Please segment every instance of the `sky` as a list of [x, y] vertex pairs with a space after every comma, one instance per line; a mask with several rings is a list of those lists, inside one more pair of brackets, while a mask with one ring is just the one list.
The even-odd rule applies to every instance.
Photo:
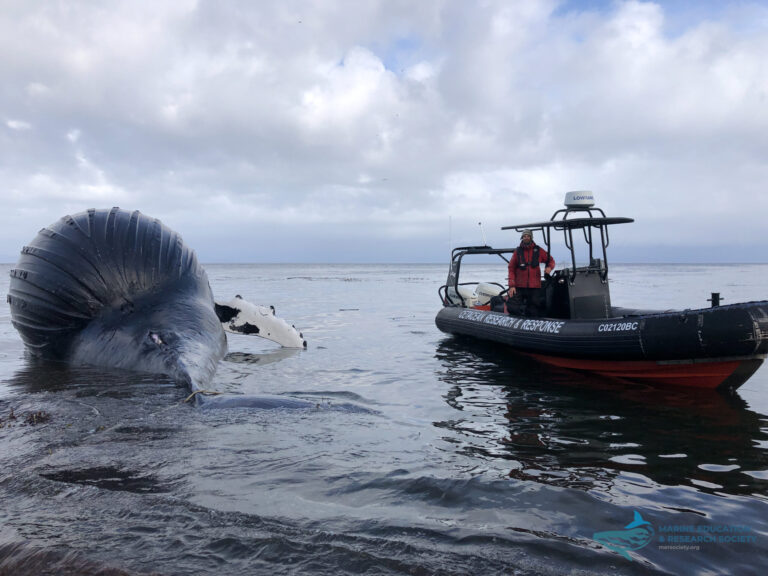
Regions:
[[487, 243], [497, 247], [516, 246], [519, 237], [501, 226], [548, 219], [571, 190], [591, 190], [607, 215], [633, 217], [636, 222], [612, 228], [609, 257], [615, 262], [768, 262], [768, 2], [717, 1], [399, 0], [283, 0], [276, 2], [192, 0], [0, 1], [0, 262], [15, 262], [22, 246], [59, 217], [92, 208], [138, 209], [178, 231], [204, 262], [447, 262], [450, 246]]

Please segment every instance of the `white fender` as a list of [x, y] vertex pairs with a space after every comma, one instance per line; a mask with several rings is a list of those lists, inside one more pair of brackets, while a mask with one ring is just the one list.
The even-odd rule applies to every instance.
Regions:
[[267, 307], [253, 304], [243, 299], [239, 295], [227, 302], [215, 302], [216, 312], [225, 331], [237, 334], [256, 335], [273, 341], [287, 348], [306, 348], [307, 344], [302, 335], [295, 327], [287, 323], [284, 319], [276, 317], [274, 307]]

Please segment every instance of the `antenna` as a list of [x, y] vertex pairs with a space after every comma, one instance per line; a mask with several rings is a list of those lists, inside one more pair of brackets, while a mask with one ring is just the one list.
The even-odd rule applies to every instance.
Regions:
[[486, 238], [482, 224], [482, 222], [478, 222], [478, 225], [480, 228], [483, 240], [483, 246], [487, 246]]

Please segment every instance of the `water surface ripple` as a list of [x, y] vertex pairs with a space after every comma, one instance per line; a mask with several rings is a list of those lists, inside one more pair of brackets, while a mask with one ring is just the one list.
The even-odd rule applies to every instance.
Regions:
[[[214, 293], [223, 299], [237, 293], [252, 301], [271, 305], [303, 331], [310, 345], [307, 351], [285, 351], [251, 337], [233, 336], [212, 386], [223, 392], [309, 401], [294, 409], [292, 403], [266, 403], [262, 409], [204, 411], [183, 403], [186, 392], [164, 377], [37, 362], [27, 356], [4, 308], [0, 314], [0, 455], [0, 573], [40, 573], [43, 565], [52, 573], [197, 575], [202, 574], [760, 574], [768, 571], [768, 369], [763, 368], [736, 394], [660, 389], [547, 368], [495, 346], [442, 335], [433, 325], [445, 266], [425, 265], [207, 265]], [[721, 291], [729, 302], [767, 297], [768, 265], [741, 266], [738, 277], [731, 266], [662, 266], [648, 283], [649, 267], [623, 265], [612, 268], [614, 304], [660, 308], [705, 306], [710, 291]], [[638, 512], [653, 529], [651, 539], [625, 557], [595, 537], [600, 532], [622, 533]], [[478, 266], [477, 273], [499, 282], [505, 271]], [[0, 267], [0, 286], [7, 291], [8, 266]]]

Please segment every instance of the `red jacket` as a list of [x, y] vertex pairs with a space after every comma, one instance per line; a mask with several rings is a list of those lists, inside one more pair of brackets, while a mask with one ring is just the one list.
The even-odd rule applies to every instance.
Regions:
[[[545, 262], [545, 266], [554, 269], [555, 265], [555, 261], [543, 248], [539, 247], [532, 241], [527, 247], [521, 243], [520, 247], [514, 252], [508, 266], [508, 283], [509, 287], [523, 288], [541, 288], [541, 275], [540, 264]], [[537, 262], [531, 262], [534, 251], [534, 247], [538, 248], [539, 257]], [[518, 258], [518, 253], [522, 251], [522, 259]]]

